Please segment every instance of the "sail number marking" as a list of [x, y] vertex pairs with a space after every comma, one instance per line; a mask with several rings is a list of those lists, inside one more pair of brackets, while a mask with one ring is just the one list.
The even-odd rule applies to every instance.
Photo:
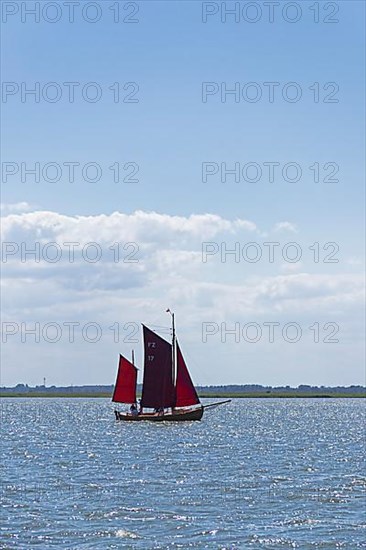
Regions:
[[[152, 348], [156, 348], [156, 342], [147, 342], [147, 346], [149, 349]], [[155, 359], [155, 355], [147, 355], [147, 359], [150, 363], [151, 362]]]

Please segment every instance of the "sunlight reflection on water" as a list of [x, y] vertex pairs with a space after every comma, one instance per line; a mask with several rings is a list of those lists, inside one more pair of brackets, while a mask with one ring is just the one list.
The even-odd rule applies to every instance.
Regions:
[[145, 550], [156, 548], [205, 548], [230, 549], [254, 547], [263, 548], [365, 548], [365, 499], [364, 439], [365, 409], [362, 399], [238, 399], [229, 404], [205, 413], [201, 422], [175, 424], [119, 423], [114, 420], [113, 405], [106, 399], [8, 399], [2, 399], [2, 497], [3, 507], [2, 548], [136, 548]]

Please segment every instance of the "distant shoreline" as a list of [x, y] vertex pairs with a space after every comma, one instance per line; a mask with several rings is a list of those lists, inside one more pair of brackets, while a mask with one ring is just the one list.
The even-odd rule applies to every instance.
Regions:
[[[272, 398], [279, 398], [283, 399], [290, 398], [308, 398], [312, 399], [317, 398], [366, 398], [366, 393], [326, 393], [296, 392], [283, 394], [274, 392], [272, 393], [263, 392], [243, 393], [211, 393], [205, 394], [203, 393], [198, 396], [201, 398], [239, 398], [243, 399], [256, 398], [261, 398], [265, 399]], [[7, 393], [0, 393], [0, 398], [110, 398], [113, 396], [108, 393], [65, 393], [59, 392], [49, 393], [39, 392], [17, 393], [5, 392]]]
[[[265, 398], [366, 398], [366, 386], [361, 385], [337, 386], [321, 386], [302, 384], [294, 387], [288, 386], [275, 386], [255, 384], [227, 384], [207, 386], [196, 385], [197, 394], [202, 398]], [[107, 398], [111, 399], [114, 391], [114, 385], [100, 385], [50, 386], [42, 385], [30, 386], [26, 384], [18, 384], [11, 387], [4, 386], [0, 387], [0, 397], [15, 397], [19, 398], [26, 397], [48, 398], [52, 397], [59, 398]], [[139, 399], [142, 393], [142, 384], [137, 384], [136, 394]]]

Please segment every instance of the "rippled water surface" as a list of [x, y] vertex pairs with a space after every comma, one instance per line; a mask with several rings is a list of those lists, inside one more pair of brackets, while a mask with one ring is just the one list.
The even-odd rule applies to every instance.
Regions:
[[360, 399], [308, 399], [244, 399], [206, 412], [201, 422], [172, 424], [118, 423], [114, 420], [113, 407], [107, 399], [4, 399], [2, 403], [2, 515], [1, 548], [115, 548], [132, 549], [205, 548], [214, 549], [259, 548], [366, 548], [365, 488], [366, 483], [363, 455], [365, 451], [365, 403]]

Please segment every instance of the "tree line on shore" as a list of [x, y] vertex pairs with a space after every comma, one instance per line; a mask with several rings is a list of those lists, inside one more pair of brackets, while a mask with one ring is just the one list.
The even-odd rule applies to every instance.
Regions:
[[[286, 386], [265, 386], [257, 384], [249, 384], [241, 385], [236, 384], [232, 385], [222, 385], [200, 386], [196, 387], [199, 395], [204, 396], [218, 396], [227, 395], [234, 396], [262, 395], [266, 396], [307, 395], [321, 396], [354, 395], [366, 395], [366, 387], [358, 385], [344, 386], [315, 386], [303, 384], [296, 387]], [[11, 395], [30, 395], [34, 394], [41, 395], [81, 395], [107, 396], [112, 394], [114, 385], [93, 385], [71, 386], [47, 386], [43, 385], [35, 386], [30, 386], [27, 384], [17, 384], [16, 386], [10, 387], [1, 387], [0, 392], [2, 396]], [[137, 393], [141, 394], [141, 384], [137, 388]]]

